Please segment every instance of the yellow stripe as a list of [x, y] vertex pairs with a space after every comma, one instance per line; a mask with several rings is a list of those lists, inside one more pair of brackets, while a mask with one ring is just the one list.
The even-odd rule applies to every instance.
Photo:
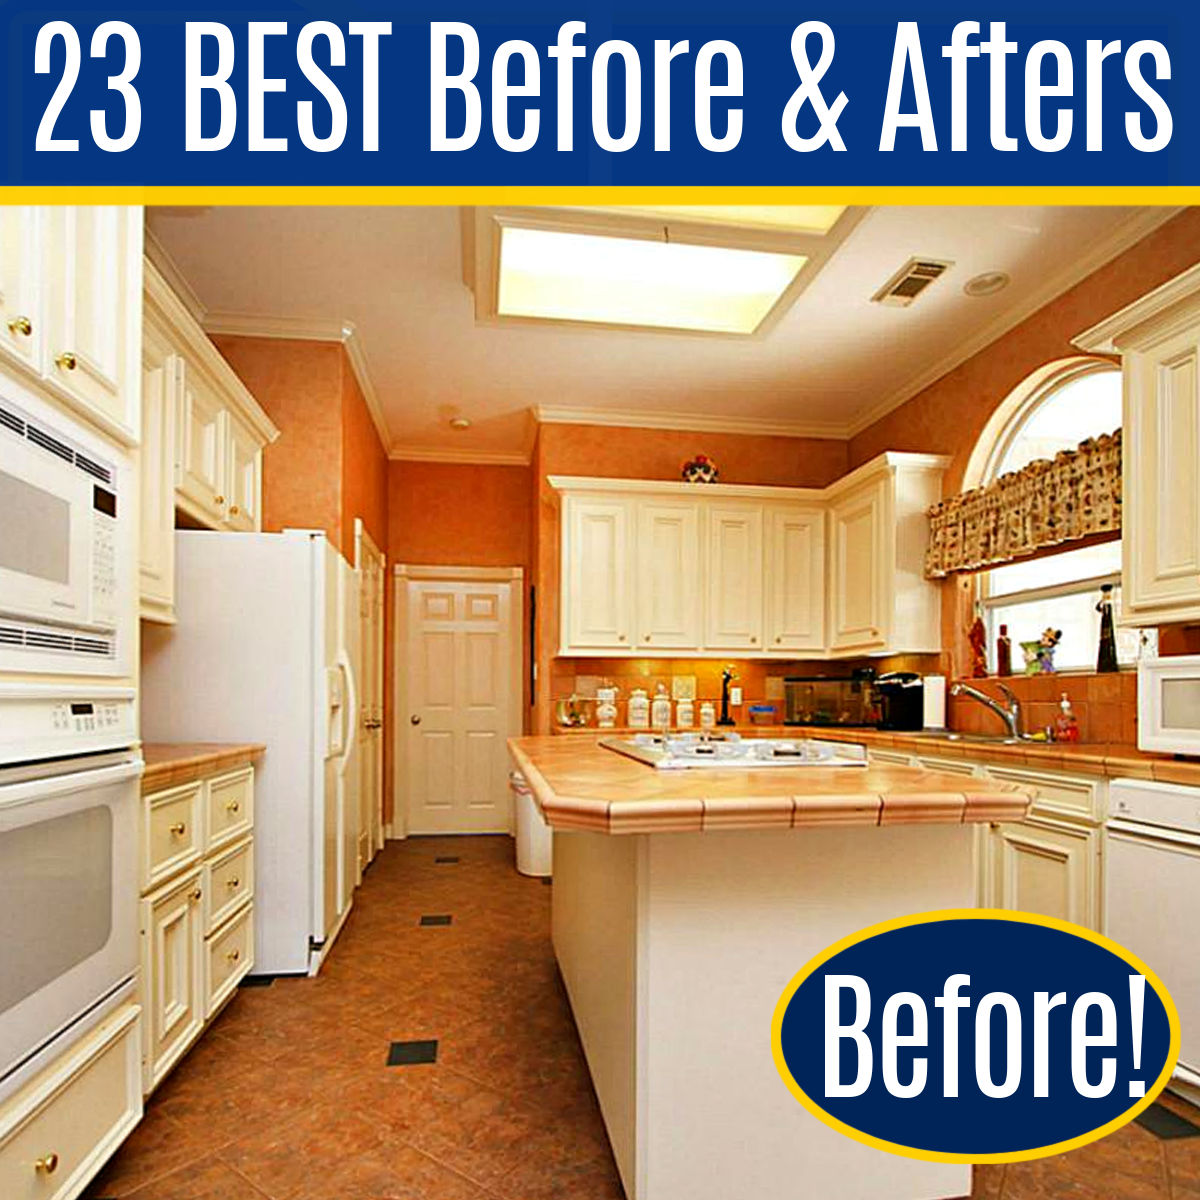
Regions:
[[697, 204], [789, 204], [796, 203], [842, 205], [984, 205], [1181, 206], [1200, 205], [1200, 187], [1103, 187], [1081, 186], [959, 187], [837, 186], [798, 187], [684, 186], [486, 186], [378, 187], [366, 186], [72, 186], [0, 187], [0, 204], [290, 205], [295, 206], [338, 205], [380, 206], [488, 204], [494, 205]]

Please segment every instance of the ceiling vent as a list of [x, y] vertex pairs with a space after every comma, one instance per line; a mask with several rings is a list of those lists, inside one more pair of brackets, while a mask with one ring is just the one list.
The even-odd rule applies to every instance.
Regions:
[[912, 258], [872, 297], [873, 302], [889, 306], [908, 307], [953, 264], [947, 261], [923, 258]]

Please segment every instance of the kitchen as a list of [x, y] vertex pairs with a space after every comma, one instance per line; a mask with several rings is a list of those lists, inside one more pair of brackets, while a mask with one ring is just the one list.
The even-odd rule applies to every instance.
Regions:
[[[1195, 891], [1195, 687], [1200, 615], [1200, 504], [1194, 491], [1200, 220], [1195, 209], [966, 208], [737, 210], [257, 209], [6, 209], [0, 215], [5, 506], [22, 515], [2, 535], [0, 842], [14, 981], [1, 1014], [0, 1181], [25, 1197], [622, 1196], [728, 1195], [751, 1170], [722, 1139], [781, 1133], [835, 1180], [850, 1172], [866, 1196], [1193, 1195], [1200, 1187], [1196, 1108], [1200, 1056], [1187, 1036], [1200, 996], [1185, 932]], [[619, 976], [645, 952], [634, 931], [591, 919], [660, 879], [684, 886], [693, 857], [730, 914], [820, 849], [835, 912], [786, 951], [778, 988], [810, 951], [882, 915], [956, 903], [1046, 912], [1110, 934], [1161, 966], [1184, 1017], [1186, 1067], [1158, 1112], [1186, 1127], [1164, 1135], [1138, 1123], [1061, 1159], [947, 1173], [818, 1137], [778, 1081], [732, 1063], [722, 1082], [763, 1112], [708, 1128], [701, 1093], [676, 1144], [662, 1118], [688, 1094], [689, 1051], [658, 1030], [652, 1071], [613, 1006], [671, 1002], [631, 968], [616, 999], [586, 964]], [[687, 735], [667, 751], [749, 752], [765, 736], [796, 756], [820, 745], [805, 806], [791, 784], [741, 791], [733, 772], [693, 801], [697, 772], [660, 773], [597, 742], [651, 739], [665, 725]], [[988, 535], [960, 511], [969, 492], [1032, 515]], [[796, 1161], [756, 1153], [753, 1195], [776, 1196]], [[49, 892], [43, 822], [66, 821], [52, 862], [89, 865]], [[1096, 671], [1103, 584], [1116, 586], [1111, 670]], [[739, 253], [787, 268], [729, 298]], [[623, 255], [665, 245], [735, 255], [719, 265]], [[554, 292], [565, 247], [578, 249], [586, 286]], [[651, 931], [670, 930], [667, 893], [643, 914]], [[1088, 496], [1046, 521], [1046, 496]], [[696, 975], [683, 950], [655, 971]], [[717, 988], [696, 1026], [727, 1016]], [[569, 239], [540, 257], [533, 233]], [[877, 871], [868, 887], [853, 874], [866, 854]], [[921, 853], [921, 893], [902, 867]]]

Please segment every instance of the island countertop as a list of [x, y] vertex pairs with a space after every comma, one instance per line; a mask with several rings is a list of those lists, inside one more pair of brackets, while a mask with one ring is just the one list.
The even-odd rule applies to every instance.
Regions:
[[548, 824], [554, 829], [596, 831], [611, 834], [914, 823], [951, 824], [1022, 820], [1033, 796], [1023, 787], [910, 767], [876, 764], [860, 767], [816, 767], [659, 771], [600, 746], [598, 738], [542, 736], [510, 739], [508, 745], [516, 767], [525, 778]]

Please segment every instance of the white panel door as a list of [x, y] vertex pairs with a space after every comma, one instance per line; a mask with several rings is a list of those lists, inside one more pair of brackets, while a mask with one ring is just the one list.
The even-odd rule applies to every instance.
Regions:
[[645, 649], [675, 649], [696, 650], [700, 649], [703, 625], [703, 597], [696, 586], [700, 578], [700, 505], [695, 502], [645, 501], [637, 505], [637, 560], [638, 645]]
[[780, 508], [768, 509], [769, 527], [765, 574], [768, 596], [768, 624], [766, 649], [773, 651], [823, 651], [825, 644], [825, 536], [825, 517], [823, 509]]
[[359, 872], [370, 863], [383, 844], [383, 729], [385, 558], [375, 545], [361, 520], [356, 519], [356, 562], [360, 577], [359, 723], [359, 779], [360, 799], [358, 841]]
[[224, 523], [226, 499], [223, 490], [226, 471], [225, 457], [227, 440], [226, 425], [228, 415], [218, 394], [189, 363], [186, 367], [177, 426], [178, 449], [177, 453], [178, 471], [177, 489], [192, 516], [215, 528]]
[[397, 748], [402, 755], [409, 833], [504, 833], [510, 829], [507, 741], [522, 699], [514, 691], [513, 661], [520, 628], [514, 629], [514, 607], [521, 593], [511, 582], [409, 581], [406, 585], [406, 638], [397, 655], [404, 675], [406, 708], [398, 713]]
[[140, 486], [140, 542], [139, 567], [141, 614], [142, 618], [167, 622], [174, 621], [175, 590], [174, 586], [175, 554], [174, 523], [176, 423], [182, 389], [183, 361], [169, 349], [163, 339], [147, 330], [143, 351], [142, 384], [142, 439], [138, 463]]
[[563, 516], [565, 533], [562, 560], [563, 584], [562, 611], [564, 652], [596, 650], [629, 649], [633, 642], [634, 608], [629, 576], [631, 544], [630, 534], [632, 503], [622, 500], [566, 497]]
[[361, 879], [359, 852], [359, 836], [361, 815], [360, 730], [362, 722], [361, 677], [361, 616], [360, 574], [338, 554], [334, 554], [338, 574], [339, 596], [338, 612], [339, 634], [338, 663], [344, 677], [346, 694], [343, 739], [343, 753], [338, 771], [340, 833], [339, 891], [343, 911], [349, 904], [354, 891]]
[[885, 590], [889, 586], [884, 577], [887, 545], [885, 482], [868, 486], [836, 501], [832, 507], [830, 517], [832, 585], [830, 642], [833, 649], [859, 648], [868, 649], [885, 644]]
[[1126, 365], [1125, 466], [1124, 608], [1127, 615], [1164, 619], [1171, 609], [1193, 609], [1200, 605], [1200, 422], [1200, 329], [1193, 328], [1168, 340], [1153, 350], [1133, 355]]
[[41, 371], [45, 328], [47, 282], [43, 272], [42, 218], [45, 210], [29, 206], [0, 207], [0, 354], [36, 371]]
[[714, 504], [708, 507], [708, 578], [705, 647], [712, 650], [761, 651], [763, 647], [763, 508], [758, 505]]
[[262, 453], [259, 441], [239, 419], [229, 413], [227, 428], [225, 483], [226, 496], [225, 523], [228, 528], [240, 531], [254, 531], [260, 528], [261, 515], [259, 509], [261, 489], [261, 471]]
[[1018, 824], [1002, 824], [991, 827], [989, 875], [989, 906], [1042, 914], [1095, 929], [1099, 929], [1099, 830], [1035, 817]]

